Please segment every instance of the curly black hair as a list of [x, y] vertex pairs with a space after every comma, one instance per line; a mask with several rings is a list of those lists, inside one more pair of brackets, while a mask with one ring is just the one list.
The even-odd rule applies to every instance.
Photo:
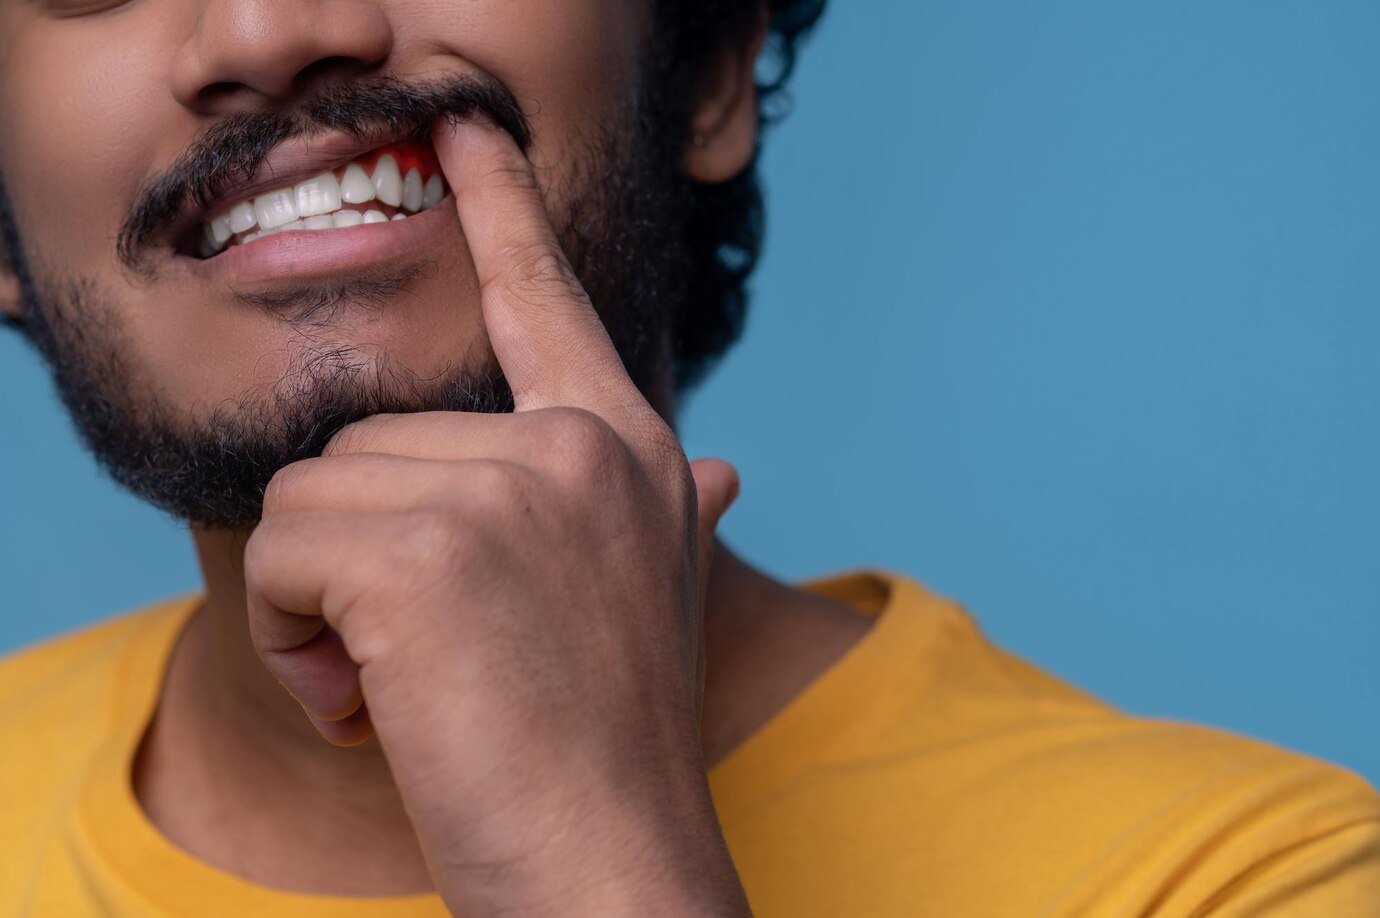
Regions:
[[[693, 183], [690, 189], [688, 237], [692, 262], [687, 273], [689, 289], [672, 324], [675, 383], [679, 391], [690, 388], [700, 381], [742, 333], [748, 301], [747, 282], [759, 262], [764, 234], [764, 204], [758, 165], [761, 147], [760, 134], [757, 149], [747, 167], [732, 180], [718, 184]], [[796, 64], [799, 45], [822, 16], [826, 0], [658, 0], [654, 65], [663, 68], [656, 83], [667, 103], [680, 109], [658, 113], [688, 132], [695, 87], [708, 66], [732, 44], [745, 42], [766, 14], [768, 34], [763, 54], [768, 71], [765, 78], [759, 70], [758, 103], [760, 124], [765, 128], [786, 114], [784, 90]], [[688, 138], [684, 132], [676, 140], [681, 149]]]

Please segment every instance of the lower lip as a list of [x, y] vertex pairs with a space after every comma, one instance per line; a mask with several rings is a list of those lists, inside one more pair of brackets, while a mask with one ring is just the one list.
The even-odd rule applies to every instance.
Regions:
[[232, 246], [213, 258], [201, 259], [181, 256], [191, 274], [204, 280], [247, 284], [266, 283], [285, 280], [312, 280], [351, 274], [386, 265], [418, 261], [433, 254], [431, 250], [447, 225], [460, 226], [453, 199], [449, 194], [435, 207], [400, 220], [329, 230], [299, 230], [279, 232], [243, 245]]

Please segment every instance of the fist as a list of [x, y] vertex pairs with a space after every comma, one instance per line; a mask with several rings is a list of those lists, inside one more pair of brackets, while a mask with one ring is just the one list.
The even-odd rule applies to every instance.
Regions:
[[633, 385], [557, 242], [528, 163], [509, 138], [491, 125], [461, 124], [438, 129], [436, 141], [477, 271], [489, 339], [515, 395], [517, 411], [503, 416], [445, 412], [376, 416], [340, 430], [321, 457], [293, 464], [274, 477], [265, 496], [263, 520], [247, 544], [245, 563], [251, 630], [260, 657], [329, 742], [348, 746], [378, 736], [440, 892], [456, 912], [745, 913], [746, 905], [713, 814], [699, 742], [698, 713], [703, 681], [702, 608], [714, 527], [737, 493], [736, 472], [716, 459], [689, 465], [674, 434]]

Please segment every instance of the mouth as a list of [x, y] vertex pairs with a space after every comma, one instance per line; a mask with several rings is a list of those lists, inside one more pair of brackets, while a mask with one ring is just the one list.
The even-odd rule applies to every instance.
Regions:
[[232, 192], [205, 212], [199, 223], [182, 236], [176, 247], [178, 253], [201, 261], [214, 259], [229, 249], [252, 246], [260, 240], [280, 234], [296, 232], [325, 233], [364, 225], [403, 221], [434, 208], [450, 194], [433, 148], [429, 144], [409, 140], [391, 142], [321, 169], [319, 164], [299, 181], [291, 182], [273, 176]]

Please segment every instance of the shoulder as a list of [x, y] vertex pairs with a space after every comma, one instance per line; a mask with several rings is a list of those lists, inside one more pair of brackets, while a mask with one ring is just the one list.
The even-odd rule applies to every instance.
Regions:
[[196, 597], [189, 596], [166, 601], [128, 612], [9, 653], [0, 658], [0, 726], [8, 727], [29, 716], [32, 707], [64, 696], [73, 697], [96, 686], [104, 677], [112, 679], [131, 653], [168, 639], [194, 605]]
[[1023, 852], [1027, 881], [1060, 910], [1097, 912], [1140, 897], [1146, 909], [1171, 914], [1195, 913], [1200, 908], [1244, 909], [1289, 908], [1289, 914], [1312, 914], [1351, 915], [1344, 904], [1380, 901], [1380, 796], [1366, 780], [1341, 766], [1222, 729], [1132, 714], [1114, 707], [990, 642], [960, 605], [938, 599], [946, 635], [925, 712], [914, 711], [906, 726], [954, 782], [953, 824], [984, 832], [992, 845]]
[[118, 616], [12, 653], [0, 660], [0, 748], [6, 750], [0, 760], [0, 793], [11, 816], [32, 806], [39, 806], [84, 767], [113, 729], [142, 710], [142, 701], [156, 691], [164, 655], [177, 630], [195, 605], [195, 597], [184, 597]]
[[959, 820], [982, 825], [991, 843], [1028, 850], [1021, 879], [1062, 910], [1097, 913], [1117, 902], [1136, 901], [1149, 910], [1156, 902], [1165, 914], [1197, 914], [1199, 909], [1233, 907], [1254, 915], [1270, 905], [1293, 915], [1362, 915], [1361, 902], [1380, 903], [1380, 797], [1368, 782], [1347, 769], [1264, 742], [1209, 727], [1137, 717], [1110, 710], [1081, 723], [1032, 720], [1027, 733], [992, 738], [974, 764], [987, 763], [993, 770], [975, 787]]
[[[780, 802], [814, 809], [857, 838], [879, 839], [859, 850], [864, 858], [906, 859], [914, 881], [953, 913], [1194, 914], [1207, 907], [1288, 906], [1291, 914], [1361, 915], [1359, 901], [1380, 902], [1380, 797], [1366, 781], [1342, 767], [1220, 729], [1144, 717], [1119, 710], [990, 642], [962, 606], [904, 578], [883, 574], [890, 591], [871, 642], [885, 637], [889, 647], [858, 647], [869, 668], [853, 692], [849, 726], [872, 721], [798, 776]], [[900, 614], [906, 626], [886, 618]]]

